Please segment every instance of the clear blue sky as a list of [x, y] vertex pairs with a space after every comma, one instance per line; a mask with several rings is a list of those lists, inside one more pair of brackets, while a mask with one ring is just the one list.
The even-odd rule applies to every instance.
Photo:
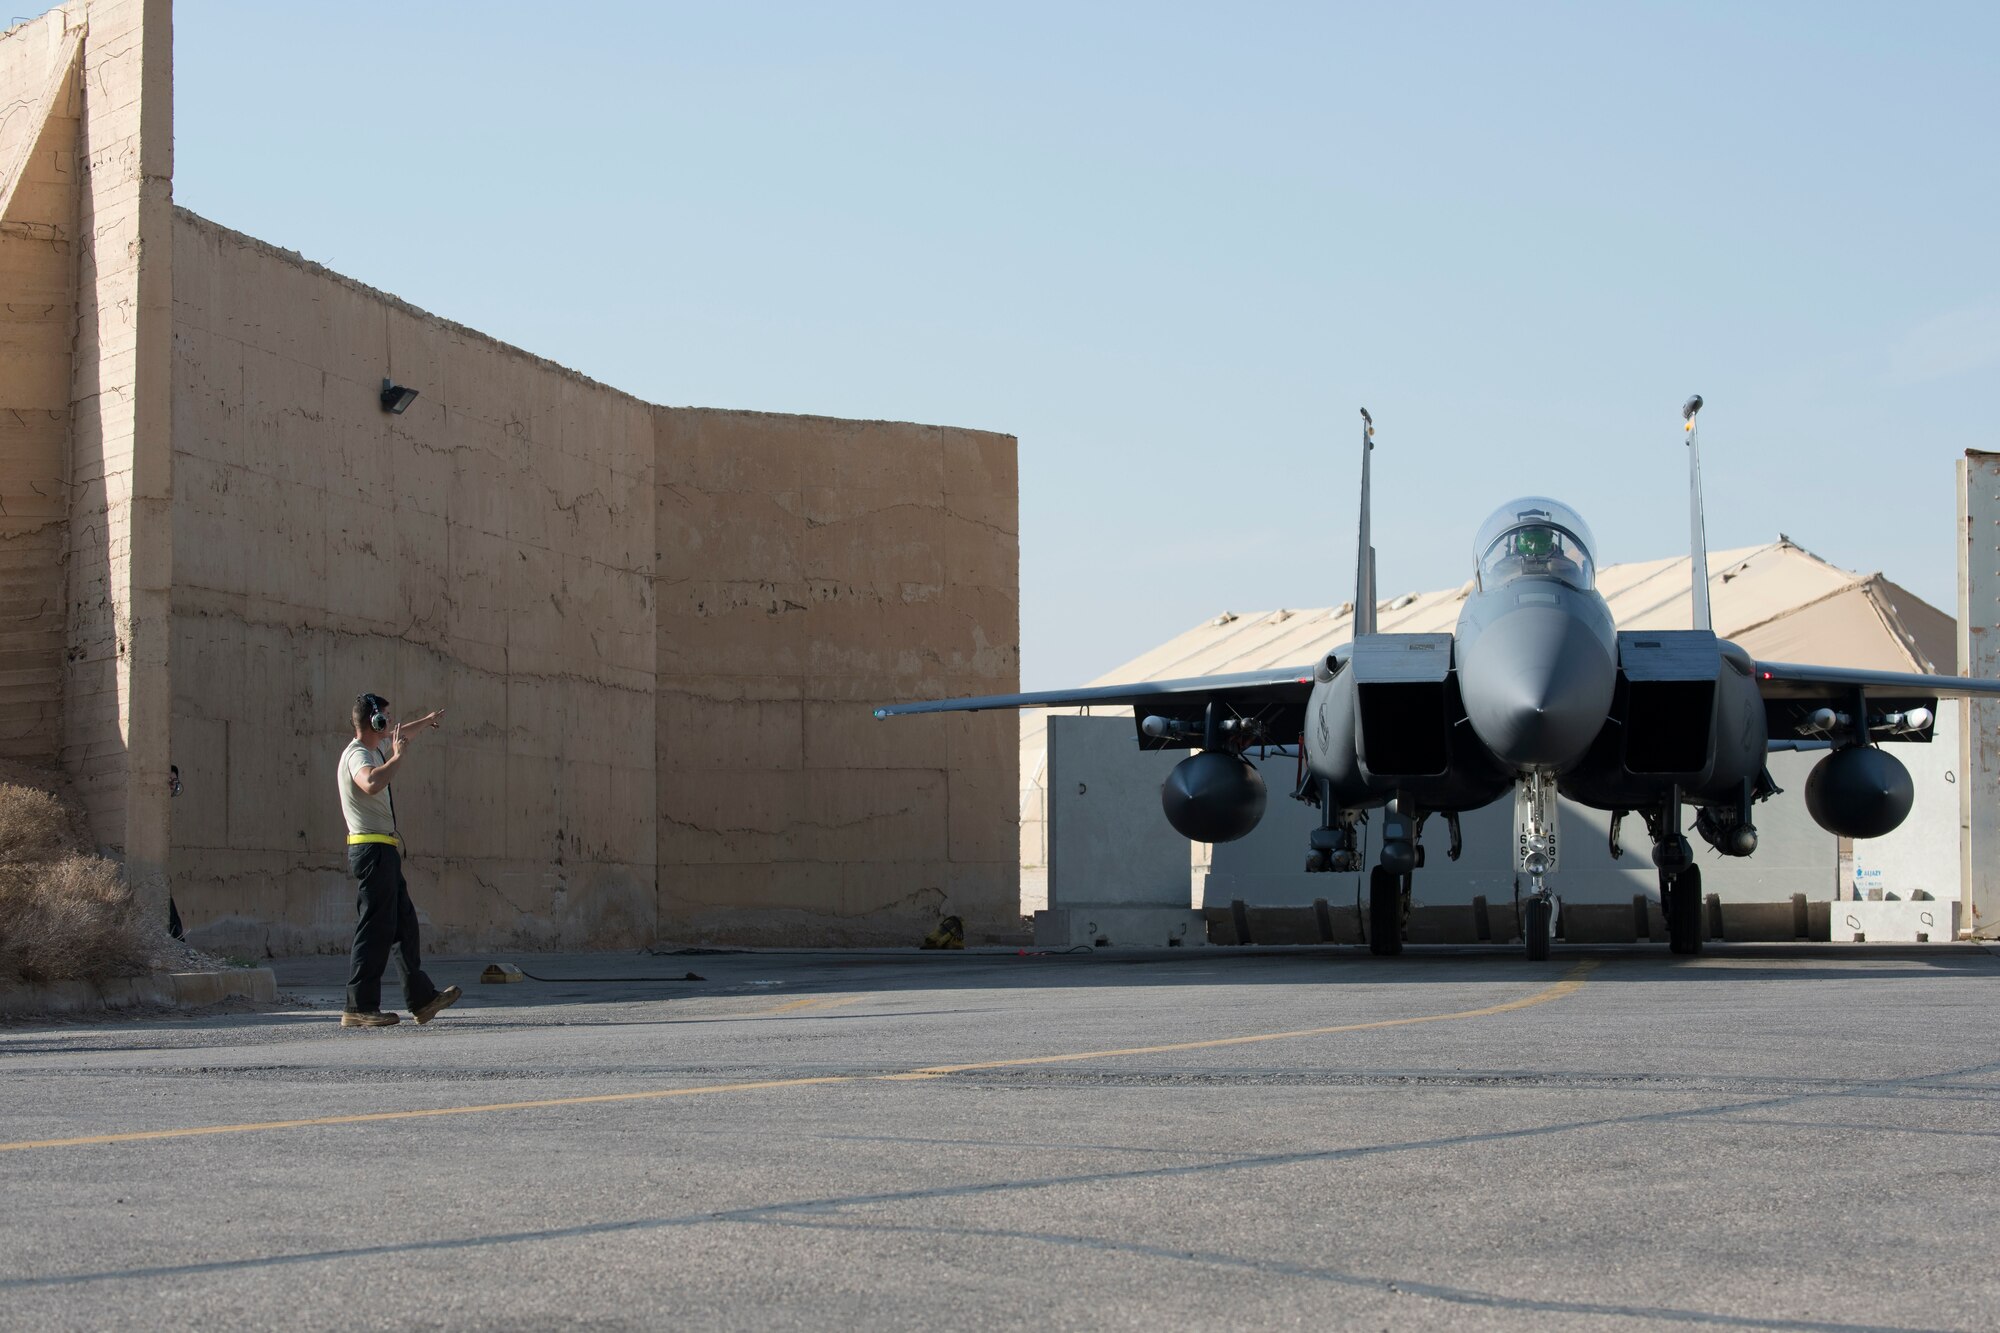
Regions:
[[1358, 405], [1378, 420], [1376, 539], [1384, 594], [1453, 585], [1469, 576], [1471, 531], [1504, 498], [1547, 491], [1586, 514], [1606, 562], [1679, 554], [1687, 542], [1678, 403], [1701, 391], [1711, 544], [1728, 548], [1787, 535], [1841, 566], [1883, 572], [1949, 612], [1955, 611], [1954, 462], [1966, 447], [2000, 449], [2000, 9], [1990, 5], [1166, 5], [400, 4], [284, 5], [178, 0], [176, 198], [188, 207], [653, 401], [947, 423], [1020, 437], [1023, 679], [1029, 689], [1083, 681], [1218, 611], [1333, 604], [1351, 595]]

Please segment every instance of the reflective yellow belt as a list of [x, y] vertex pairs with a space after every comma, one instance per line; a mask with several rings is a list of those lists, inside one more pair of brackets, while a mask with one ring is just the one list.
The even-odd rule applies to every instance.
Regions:
[[348, 834], [347, 841], [348, 845], [365, 844], [384, 844], [400, 848], [399, 838], [391, 835], [369, 834]]

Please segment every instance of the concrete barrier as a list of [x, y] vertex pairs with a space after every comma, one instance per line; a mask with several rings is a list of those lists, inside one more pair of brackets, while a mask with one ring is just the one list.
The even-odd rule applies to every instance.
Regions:
[[1360, 914], [1353, 906], [1332, 905], [1322, 899], [1309, 906], [1251, 907], [1235, 900], [1227, 907], [1207, 907], [1200, 912], [1206, 924], [1209, 944], [1236, 946], [1244, 945], [1289, 946], [1325, 944], [1353, 945], [1363, 943]]
[[1709, 915], [1720, 918], [1720, 930], [1711, 927], [1711, 937], [1730, 942], [1764, 942], [1791, 941], [1802, 937], [1806, 924], [1804, 914], [1795, 903], [1719, 903], [1711, 896]]
[[1457, 905], [1419, 906], [1411, 908], [1405, 936], [1409, 944], [1459, 944], [1477, 942], [1479, 938], [1477, 915], [1474, 904]]
[[1881, 901], [1845, 901], [1828, 904], [1830, 920], [1830, 939], [1840, 941], [1864, 941], [1945, 942], [1957, 938], [1963, 905], [1955, 900], [1885, 900]]
[[[1703, 904], [1704, 939], [1741, 942], [1852, 939], [1856, 929], [1867, 935], [1867, 923], [1841, 934], [1830, 926], [1841, 910], [1853, 907], [1894, 909], [1881, 916], [1869, 938], [1912, 940], [1923, 932], [1935, 940], [1952, 938], [1947, 919], [1954, 905], [1946, 902], [1862, 903], [1810, 902], [1801, 894], [1784, 903], [1730, 903], [1710, 894]], [[1352, 906], [1334, 906], [1321, 899], [1310, 907], [1254, 907], [1237, 900], [1227, 906], [1202, 909], [1210, 945], [1363, 944], [1360, 912]], [[1491, 902], [1479, 897], [1472, 904], [1413, 907], [1406, 929], [1406, 941], [1414, 946], [1517, 942], [1520, 937], [1517, 907], [1510, 901]], [[1559, 938], [1570, 944], [1666, 943], [1668, 936], [1660, 903], [1648, 895], [1636, 895], [1627, 903], [1562, 903], [1558, 920]], [[1902, 909], [1930, 909], [1931, 921], [1926, 923]]]
[[1034, 913], [1032, 942], [1039, 947], [1179, 947], [1202, 946], [1210, 941], [1202, 914], [1189, 909], [1106, 904], [1047, 909]]
[[241, 998], [270, 1004], [276, 1000], [275, 975], [269, 968], [244, 968], [225, 971], [167, 973], [175, 1004], [181, 1007], [202, 1007], [234, 998]]
[[1247, 907], [1246, 912], [1250, 942], [1261, 945], [1305, 945], [1325, 943], [1322, 937], [1317, 911], [1310, 907]]
[[1351, 905], [1335, 906], [1324, 899], [1315, 901], [1314, 910], [1319, 926], [1322, 941], [1327, 943], [1354, 944], [1363, 942], [1361, 915], [1359, 909]]
[[72, 982], [0, 987], [0, 1016], [56, 1015], [142, 1008], [200, 1008], [237, 997], [267, 1004], [276, 1000], [275, 975], [269, 968], [247, 968], [213, 972], [157, 973], [142, 977], [112, 979], [102, 982]]
[[1568, 944], [1610, 944], [1633, 943], [1640, 939], [1634, 905], [1630, 903], [1563, 903], [1558, 918], [1558, 936]]

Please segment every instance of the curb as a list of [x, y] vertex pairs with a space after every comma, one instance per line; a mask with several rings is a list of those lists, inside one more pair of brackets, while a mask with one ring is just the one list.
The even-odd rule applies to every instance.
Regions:
[[267, 967], [207, 972], [159, 972], [143, 977], [111, 979], [100, 983], [76, 982], [0, 987], [0, 1017], [72, 1014], [142, 1007], [199, 1008], [237, 997], [270, 1004], [276, 1000], [275, 974]]

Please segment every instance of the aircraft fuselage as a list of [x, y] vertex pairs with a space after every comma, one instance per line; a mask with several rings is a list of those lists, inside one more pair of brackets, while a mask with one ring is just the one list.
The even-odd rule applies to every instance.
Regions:
[[1556, 578], [1525, 575], [1494, 589], [1474, 592], [1460, 615], [1455, 636], [1456, 665], [1468, 726], [1489, 751], [1513, 772], [1566, 773], [1582, 759], [1606, 723], [1618, 674], [1616, 629], [1604, 599], [1594, 591], [1579, 590]]
[[1652, 810], [1670, 796], [1695, 804], [1740, 801], [1764, 773], [1766, 715], [1747, 653], [1705, 631], [1618, 632], [1606, 600], [1594, 587], [1589, 535], [1580, 518], [1555, 501], [1532, 497], [1502, 507], [1477, 539], [1478, 572], [1453, 634], [1366, 634], [1323, 664], [1308, 704], [1304, 740], [1308, 770], [1326, 781], [1333, 806], [1356, 811], [1402, 797], [1412, 810], [1463, 811], [1489, 804], [1530, 774], [1554, 780], [1567, 798], [1601, 809]]

